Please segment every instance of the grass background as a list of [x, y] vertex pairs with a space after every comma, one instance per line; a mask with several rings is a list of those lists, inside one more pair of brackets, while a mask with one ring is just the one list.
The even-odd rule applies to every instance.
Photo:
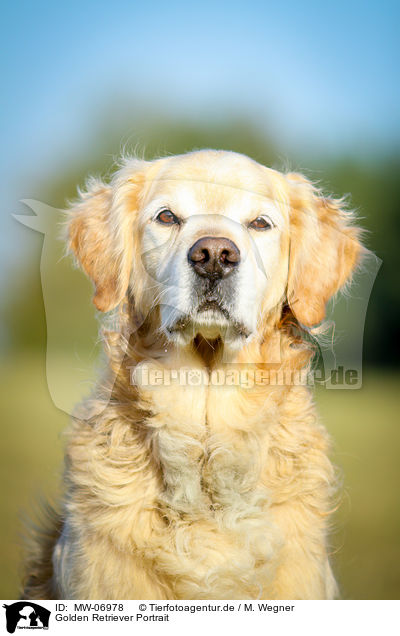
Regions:
[[[397, 566], [400, 562], [400, 512], [398, 491], [395, 485], [399, 483], [400, 469], [397, 450], [400, 442], [400, 430], [398, 426], [398, 400], [399, 374], [371, 370], [364, 374], [363, 387], [358, 390], [330, 390], [322, 388], [317, 389], [317, 399], [322, 419], [334, 439], [335, 449], [334, 458], [342, 473], [343, 481], [341, 506], [335, 517], [335, 530], [332, 539], [333, 564], [344, 599], [392, 599], [400, 597], [400, 572]], [[18, 598], [21, 548], [18, 537], [22, 530], [21, 515], [32, 512], [39, 497], [53, 498], [56, 494], [62, 469], [62, 430], [68, 425], [68, 416], [53, 405], [47, 388], [44, 355], [32, 353], [3, 360], [0, 372], [2, 392], [6, 399], [2, 400], [1, 417], [7, 438], [2, 446], [0, 461], [0, 478], [3, 490], [0, 542], [3, 547], [0, 566], [0, 599]]]

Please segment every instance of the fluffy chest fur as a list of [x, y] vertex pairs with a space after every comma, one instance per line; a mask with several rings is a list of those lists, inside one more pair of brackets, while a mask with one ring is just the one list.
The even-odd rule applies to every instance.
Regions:
[[[263, 387], [212, 386], [206, 369], [197, 374], [202, 380], [197, 386], [181, 385], [176, 381], [165, 386], [139, 387], [136, 400], [137, 409], [119, 404], [109, 405], [95, 424], [89, 421], [76, 423], [70, 436], [68, 477], [71, 483], [68, 515], [71, 520], [58, 547], [59, 576], [71, 596], [94, 597], [94, 589], [76, 589], [74, 572], [75, 553], [83, 543], [85, 553], [91, 555], [87, 563], [97, 563], [99, 546], [130, 556], [122, 568], [125, 572], [132, 565], [120, 585], [113, 579], [113, 598], [132, 598], [138, 564], [143, 571], [152, 570], [154, 598], [240, 598], [273, 597], [280, 593], [273, 588], [281, 557], [298, 525], [305, 526], [319, 548], [325, 529], [324, 517], [332, 482], [332, 468], [326, 456], [327, 443], [324, 431], [317, 426], [310, 398], [305, 387]], [[167, 366], [145, 364], [146, 371], [169, 371]], [[148, 413], [144, 421], [137, 415], [140, 411]]]

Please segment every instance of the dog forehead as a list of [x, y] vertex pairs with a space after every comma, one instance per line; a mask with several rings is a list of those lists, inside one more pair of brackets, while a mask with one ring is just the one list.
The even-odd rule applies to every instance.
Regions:
[[221, 214], [237, 220], [250, 208], [258, 208], [273, 205], [277, 197], [276, 191], [279, 178], [277, 173], [242, 155], [221, 151], [199, 151], [186, 155], [171, 157], [161, 162], [147, 193], [146, 202], [154, 200], [177, 206], [177, 211], [185, 216], [196, 214]]

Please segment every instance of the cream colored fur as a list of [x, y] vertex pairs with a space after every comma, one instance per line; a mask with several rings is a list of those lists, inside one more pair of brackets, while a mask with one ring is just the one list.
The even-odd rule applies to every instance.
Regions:
[[[283, 175], [233, 153], [205, 151], [150, 162], [126, 161], [109, 186], [92, 181], [69, 216], [70, 246], [96, 286], [95, 304], [104, 312], [116, 307], [119, 329], [104, 336], [109, 362], [108, 374], [71, 424], [66, 449], [65, 491], [59, 533], [28, 561], [27, 598], [138, 599], [229, 599], [252, 598], [287, 599], [324, 599], [336, 596], [336, 585], [330, 568], [327, 535], [335, 490], [335, 473], [328, 458], [329, 438], [316, 415], [310, 390], [289, 380], [276, 386], [266, 378], [250, 387], [210, 384], [211, 372], [270, 370], [290, 374], [309, 368], [312, 350], [299, 333], [324, 319], [325, 303], [349, 278], [360, 256], [358, 232], [338, 201], [327, 200], [300, 175]], [[229, 308], [238, 320], [243, 316], [251, 333], [236, 336], [222, 319], [210, 317], [206, 326], [196, 316], [182, 335], [170, 335], [166, 327], [172, 313], [163, 314], [162, 297], [171, 293], [178, 304], [176, 289], [164, 289], [157, 277], [157, 267], [174, 259], [185, 297], [190, 289], [184, 255], [196, 237], [212, 232], [219, 236], [222, 226], [248, 256], [236, 299]], [[155, 199], [172, 206], [174, 194], [184, 185], [179, 201], [192, 209], [181, 229], [176, 228], [174, 241], [145, 214]], [[202, 380], [196, 385], [182, 385], [177, 378], [154, 387], [145, 386], [134, 371], [192, 369]], [[250, 238], [241, 214], [249, 221], [256, 201], [268, 202], [277, 233]], [[223, 219], [198, 225], [187, 235], [195, 206], [200, 214], [216, 213]], [[266, 277], [249, 276], [253, 248], [260, 253]], [[150, 241], [159, 246], [146, 262], [143, 245]], [[253, 305], [243, 303], [250, 285], [256, 286]], [[207, 334], [209, 329], [217, 330], [211, 342]], [[235, 226], [223, 225], [228, 218]], [[157, 232], [164, 232], [159, 244]]]

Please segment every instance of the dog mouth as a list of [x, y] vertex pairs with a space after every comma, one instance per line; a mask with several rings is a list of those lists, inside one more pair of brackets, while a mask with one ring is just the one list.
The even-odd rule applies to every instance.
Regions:
[[221, 313], [230, 323], [232, 320], [231, 315], [227, 309], [216, 299], [207, 299], [200, 303], [200, 304], [197, 308], [197, 314], [208, 312], [208, 311], [212, 312]]
[[198, 329], [199, 331], [206, 326], [220, 328], [222, 332], [228, 329], [233, 330], [237, 337], [247, 338], [251, 333], [247, 327], [241, 322], [235, 319], [227, 308], [216, 298], [211, 297], [203, 300], [192, 313], [181, 316], [168, 328], [168, 332], [172, 334], [177, 332], [181, 332], [194, 327], [193, 334]]

